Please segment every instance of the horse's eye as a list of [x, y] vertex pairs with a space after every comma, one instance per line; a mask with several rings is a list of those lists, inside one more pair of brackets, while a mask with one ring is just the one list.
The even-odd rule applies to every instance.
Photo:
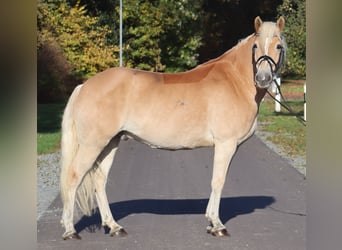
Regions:
[[282, 45], [279, 44], [275, 47], [279, 50], [283, 48]]

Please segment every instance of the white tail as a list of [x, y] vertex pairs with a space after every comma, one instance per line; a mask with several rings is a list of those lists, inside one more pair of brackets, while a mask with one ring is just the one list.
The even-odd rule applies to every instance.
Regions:
[[[77, 136], [74, 123], [73, 114], [73, 109], [75, 100], [77, 97], [82, 86], [83, 85], [78, 85], [74, 90], [70, 97], [66, 107], [63, 115], [62, 126], [61, 153], [61, 175], [60, 180], [61, 196], [64, 204], [67, 194], [68, 190], [67, 185], [68, 172], [70, 171], [71, 164], [73, 160], [78, 149], [78, 143]], [[76, 197], [76, 202], [83, 213], [87, 215], [91, 215], [93, 210], [95, 207], [95, 190], [92, 179], [92, 171], [89, 171], [84, 177], [77, 190]]]

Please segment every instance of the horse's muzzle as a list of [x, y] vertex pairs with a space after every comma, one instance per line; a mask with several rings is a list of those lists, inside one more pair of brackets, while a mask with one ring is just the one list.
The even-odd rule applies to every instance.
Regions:
[[264, 71], [259, 71], [261, 72], [257, 72], [257, 74], [255, 76], [255, 81], [258, 87], [261, 88], [269, 88], [272, 83], [273, 77], [271, 76], [273, 75], [268, 72]]

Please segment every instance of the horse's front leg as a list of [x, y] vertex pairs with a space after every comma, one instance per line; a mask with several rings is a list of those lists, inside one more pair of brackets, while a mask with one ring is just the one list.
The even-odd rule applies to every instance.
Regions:
[[229, 236], [225, 226], [222, 223], [219, 217], [219, 208], [222, 190], [224, 185], [230, 162], [236, 150], [237, 146], [237, 142], [234, 140], [229, 140], [231, 141], [221, 142], [215, 144], [215, 149], [213, 169], [213, 174], [211, 184], [212, 189], [210, 197], [206, 211], [206, 216], [210, 223], [210, 226], [207, 227], [207, 232], [215, 236]]

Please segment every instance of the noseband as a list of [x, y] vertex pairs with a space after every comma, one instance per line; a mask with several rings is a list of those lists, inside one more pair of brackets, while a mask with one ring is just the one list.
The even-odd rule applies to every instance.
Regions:
[[[256, 61], [255, 58], [255, 51], [257, 47], [255, 44], [252, 49], [252, 60], [253, 68], [254, 80], [257, 72], [257, 65], [263, 62], [264, 61], [266, 61], [270, 67], [272, 75], [272, 77], [273, 81], [277, 76], [280, 71], [284, 58], [284, 49], [282, 45], [280, 49], [280, 53], [277, 64], [272, 58], [267, 55], [260, 56]], [[255, 35], [258, 36], [258, 34]]]

